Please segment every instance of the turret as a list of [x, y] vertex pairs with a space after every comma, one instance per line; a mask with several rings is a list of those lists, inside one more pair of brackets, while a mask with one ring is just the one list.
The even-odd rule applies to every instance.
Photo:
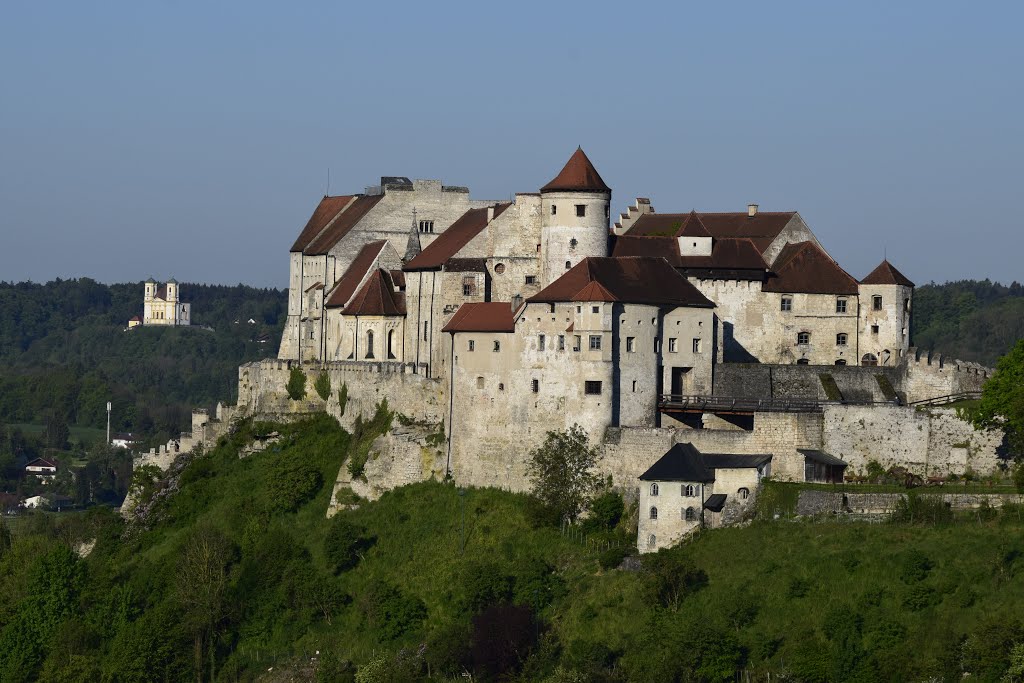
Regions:
[[152, 300], [155, 295], [156, 281], [152, 278], [150, 278], [145, 281], [145, 289], [144, 300]]
[[909, 347], [909, 338], [911, 307], [914, 284], [887, 261], [884, 261], [859, 283], [860, 312], [860, 364], [896, 365]]
[[542, 230], [541, 235], [542, 283], [545, 287], [587, 257], [608, 257], [610, 190], [581, 148], [578, 148], [558, 175], [541, 189]]
[[166, 302], [177, 302], [178, 294], [178, 284], [175, 279], [172, 278], [166, 282]]

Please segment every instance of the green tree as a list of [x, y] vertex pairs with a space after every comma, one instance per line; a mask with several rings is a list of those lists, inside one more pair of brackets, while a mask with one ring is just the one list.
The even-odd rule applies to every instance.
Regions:
[[597, 460], [597, 450], [589, 445], [587, 435], [577, 423], [566, 431], [548, 431], [544, 444], [530, 452], [527, 472], [532, 484], [533, 492], [543, 503], [558, 512], [560, 519], [566, 522], [574, 522], [585, 509], [600, 480], [594, 471]]
[[645, 589], [651, 600], [673, 611], [677, 610], [686, 597], [705, 587], [708, 583], [708, 576], [702, 569], [695, 567], [684, 553], [682, 548], [663, 549], [662, 551], [644, 556], [643, 564]]
[[336, 516], [332, 521], [324, 541], [324, 555], [330, 569], [336, 574], [352, 568], [358, 563], [361, 557], [361, 551], [368, 545], [368, 540], [365, 536], [365, 530], [357, 526], [340, 516]]
[[290, 370], [289, 379], [286, 386], [287, 393], [292, 400], [300, 400], [304, 398], [306, 394], [306, 375], [299, 367], [294, 367]]
[[1020, 339], [1007, 355], [1003, 356], [998, 362], [995, 373], [985, 382], [981, 402], [970, 414], [971, 420], [976, 428], [999, 429], [1005, 430], [1011, 449], [1018, 454], [1024, 454], [1024, 339]]
[[347, 383], [344, 383], [338, 393], [338, 398], [340, 409], [340, 415], [344, 416], [346, 410], [348, 398], [348, 392]]
[[329, 374], [325, 371], [319, 372], [319, 374], [314, 384], [314, 389], [321, 399], [326, 400], [330, 397], [332, 388]]

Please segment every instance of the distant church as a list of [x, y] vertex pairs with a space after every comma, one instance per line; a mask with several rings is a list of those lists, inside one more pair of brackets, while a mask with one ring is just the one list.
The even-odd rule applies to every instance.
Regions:
[[140, 324], [147, 325], [190, 326], [190, 304], [179, 302], [179, 285], [173, 278], [161, 285], [151, 278], [145, 282], [144, 303], [144, 311], [141, 321], [136, 315], [128, 324], [129, 329]]

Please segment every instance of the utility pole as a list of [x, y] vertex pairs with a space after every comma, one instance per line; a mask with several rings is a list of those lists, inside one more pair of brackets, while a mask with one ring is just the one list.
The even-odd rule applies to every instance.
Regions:
[[106, 444], [108, 447], [111, 442], [110, 426], [111, 422], [111, 414], [112, 404], [108, 401], [106, 404], [107, 418], [106, 440]]

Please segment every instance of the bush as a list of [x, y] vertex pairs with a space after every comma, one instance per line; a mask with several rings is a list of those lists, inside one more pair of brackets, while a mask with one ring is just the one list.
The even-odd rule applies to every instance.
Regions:
[[663, 549], [656, 553], [645, 555], [643, 562], [645, 577], [645, 587], [651, 599], [669, 609], [677, 610], [685, 598], [706, 586], [708, 582], [707, 574], [703, 570], [692, 565], [691, 561], [685, 556], [680, 548]]
[[314, 389], [321, 399], [326, 401], [330, 397], [332, 388], [329, 374], [325, 371], [320, 372], [314, 385]]
[[306, 375], [299, 367], [294, 367], [290, 370], [289, 379], [286, 386], [286, 390], [291, 400], [302, 400], [306, 394]]
[[608, 491], [597, 496], [591, 501], [590, 510], [590, 515], [582, 524], [584, 533], [591, 533], [610, 530], [617, 526], [624, 512], [624, 503], [621, 495], [613, 491]]
[[366, 589], [360, 599], [360, 605], [367, 622], [382, 640], [387, 641], [393, 640], [419, 627], [427, 615], [426, 605], [419, 598], [405, 595], [399, 588], [382, 580], [374, 580]]
[[268, 504], [269, 509], [285, 512], [293, 512], [316, 495], [323, 483], [322, 475], [316, 467], [297, 456], [290, 458], [283, 458], [274, 463], [268, 470], [267, 482]]
[[363, 550], [369, 546], [369, 540], [365, 536], [365, 530], [357, 526], [340, 516], [336, 516], [330, 523], [330, 527], [324, 541], [324, 555], [329, 568], [333, 573], [337, 574], [352, 568], [359, 562]]
[[629, 548], [622, 546], [617, 547], [612, 547], [600, 553], [598, 560], [600, 567], [605, 570], [609, 570], [618, 568], [629, 553]]
[[911, 491], [909, 494], [900, 498], [897, 502], [891, 517], [892, 521], [899, 523], [914, 524], [937, 524], [950, 522], [953, 518], [952, 510], [943, 501], [939, 495], [920, 495]]
[[927, 576], [930, 570], [934, 568], [934, 564], [926, 555], [916, 550], [912, 550], [905, 555], [901, 563], [900, 578], [904, 583], [911, 584], [923, 581]]
[[340, 409], [340, 416], [344, 416], [346, 410], [348, 398], [348, 394], [347, 383], [344, 383], [338, 393], [338, 398]]

